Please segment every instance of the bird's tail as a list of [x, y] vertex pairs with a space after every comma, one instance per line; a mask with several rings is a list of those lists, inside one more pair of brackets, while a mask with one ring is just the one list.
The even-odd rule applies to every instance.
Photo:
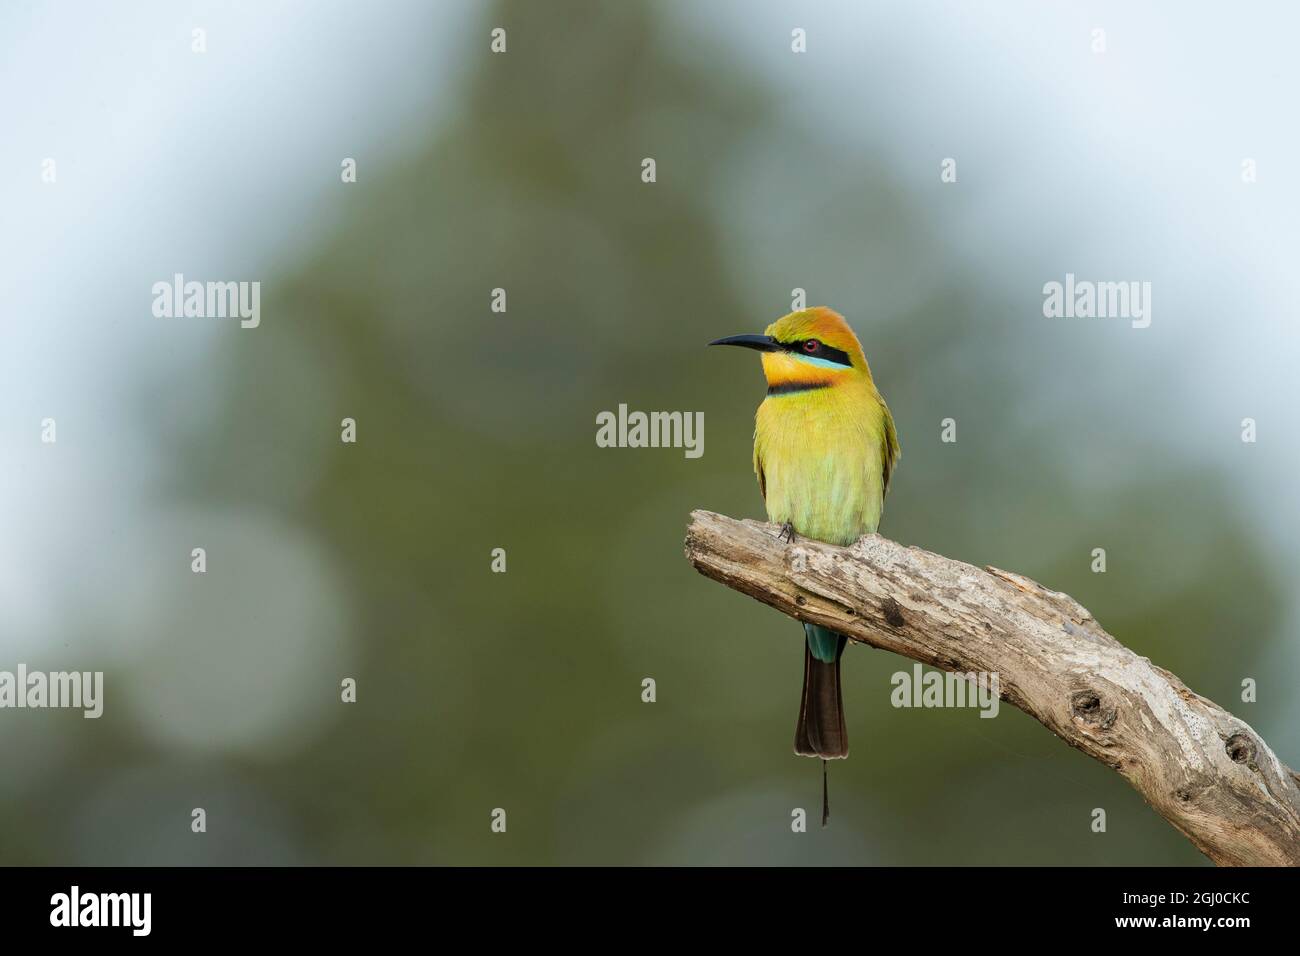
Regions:
[[803, 688], [794, 747], [796, 754], [827, 759], [845, 758], [848, 754], [848, 741], [843, 709], [840, 673], [840, 659], [848, 639], [819, 626], [805, 623], [806, 637]]

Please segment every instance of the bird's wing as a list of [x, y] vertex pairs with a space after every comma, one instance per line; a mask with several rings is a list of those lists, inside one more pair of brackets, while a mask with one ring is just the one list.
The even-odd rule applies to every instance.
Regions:
[[881, 398], [880, 403], [883, 415], [882, 444], [881, 451], [882, 471], [882, 495], [887, 492], [894, 467], [901, 456], [901, 451], [895, 425], [890, 410]]
[[755, 444], [753, 461], [755, 473], [759, 484], [761, 495], [766, 502], [766, 486], [765, 475], [760, 448], [757, 442]]

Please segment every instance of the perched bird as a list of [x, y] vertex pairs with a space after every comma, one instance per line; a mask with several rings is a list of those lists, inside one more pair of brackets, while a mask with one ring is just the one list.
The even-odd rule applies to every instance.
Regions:
[[[859, 341], [843, 317], [829, 308], [817, 307], [790, 313], [768, 326], [764, 335], [735, 335], [708, 344], [748, 347], [760, 351], [768, 394], [757, 410], [753, 462], [769, 520], [781, 524], [789, 540], [796, 534], [843, 546], [878, 528], [892, 472], [901, 454], [892, 415], [875, 385]], [[829, 813], [825, 792], [825, 760], [847, 757], [848, 744], [841, 692], [840, 661], [848, 638], [817, 625], [804, 623], [805, 640], [803, 688], [794, 745], [796, 754], [822, 758], [824, 775], [823, 826]]]

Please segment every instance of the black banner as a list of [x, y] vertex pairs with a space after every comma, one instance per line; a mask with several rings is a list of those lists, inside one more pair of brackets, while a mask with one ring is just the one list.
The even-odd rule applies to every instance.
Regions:
[[1255, 931], [1278, 932], [1290, 923], [1287, 910], [1297, 890], [1296, 874], [1290, 870], [1158, 869], [630, 869], [287, 869], [49, 869], [1, 870], [6, 938], [75, 936], [79, 943], [134, 939], [213, 942], [276, 939], [320, 942], [399, 940], [415, 933], [454, 940], [469, 926], [487, 928], [492, 935], [573, 920], [625, 936], [724, 920], [732, 934], [767, 933], [775, 920], [783, 929], [826, 925], [827, 918], [810, 908], [810, 898], [832, 902], [829, 908], [850, 932], [905, 932], [910, 921], [922, 938], [933, 931], [993, 934], [1005, 939], [1044, 930], [1069, 940], [1130, 936], [1144, 942], [1200, 935], [1229, 946]]

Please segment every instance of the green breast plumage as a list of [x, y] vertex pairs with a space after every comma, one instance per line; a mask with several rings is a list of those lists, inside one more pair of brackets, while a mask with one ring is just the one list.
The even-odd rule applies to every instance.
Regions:
[[768, 397], [758, 409], [755, 440], [755, 465], [762, 483], [769, 520], [779, 523], [790, 522], [797, 534], [836, 544], [849, 544], [863, 534], [877, 530], [882, 511], [884, 491], [884, 409], [880, 403], [860, 394], [840, 392], [839, 388]]

